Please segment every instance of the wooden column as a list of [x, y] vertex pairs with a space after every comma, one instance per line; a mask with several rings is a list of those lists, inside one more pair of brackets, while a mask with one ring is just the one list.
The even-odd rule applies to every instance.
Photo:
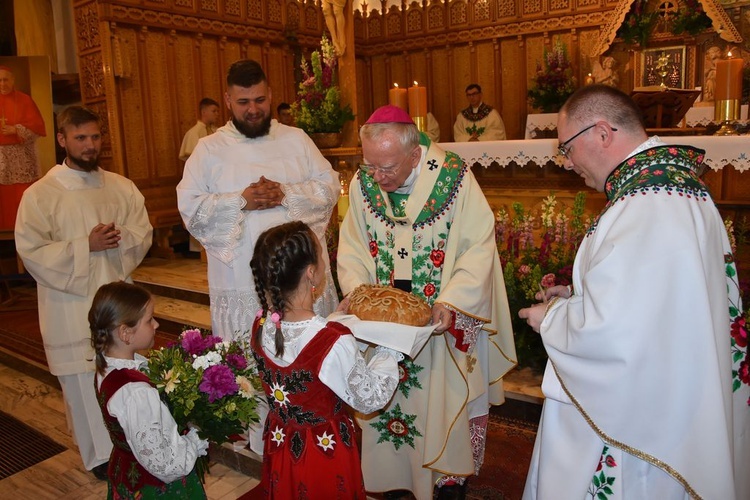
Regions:
[[[348, 0], [345, 8], [346, 26], [346, 48], [344, 54], [338, 58], [339, 70], [339, 83], [343, 105], [349, 104], [355, 114], [358, 108], [357, 103], [357, 85], [356, 64], [354, 50], [355, 44], [352, 0]], [[347, 123], [344, 128], [343, 133], [344, 137], [342, 146], [346, 147], [356, 147], [358, 143], [358, 136], [359, 124], [364, 122], [367, 117], [355, 116], [354, 120]]]

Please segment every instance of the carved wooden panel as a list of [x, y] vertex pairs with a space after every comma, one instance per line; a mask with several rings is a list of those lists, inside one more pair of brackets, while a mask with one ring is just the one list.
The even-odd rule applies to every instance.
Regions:
[[104, 96], [104, 76], [102, 70], [102, 55], [100, 51], [96, 51], [88, 54], [79, 58], [79, 69], [82, 85], [81, 92], [86, 102], [100, 98]]
[[386, 16], [386, 32], [387, 36], [396, 36], [401, 34], [401, 13], [396, 6], [392, 6], [389, 12]]
[[498, 12], [498, 18], [509, 17], [514, 17], [516, 14], [516, 7], [519, 3], [515, 0], [497, 0]]
[[379, 38], [383, 36], [382, 31], [382, 27], [380, 15], [376, 15], [368, 18], [368, 38]]
[[[550, 12], [560, 11], [563, 10], [567, 10], [570, 8], [571, 0], [549, 0], [549, 8]], [[579, 0], [579, 5], [581, 4], [581, 0]], [[594, 1], [598, 3], [598, 0], [594, 0]]]
[[287, 11], [287, 27], [294, 29], [300, 25], [300, 16], [301, 16], [299, 4], [295, 3], [293, 4], [289, 3], [286, 7]]
[[237, 17], [241, 16], [240, 0], [224, 0], [224, 13], [229, 16]]
[[[221, 103], [223, 98], [223, 92], [226, 86], [226, 74], [229, 67], [233, 62], [244, 58], [240, 43], [237, 41], [228, 41], [224, 47], [223, 52], [223, 59], [224, 65], [221, 69], [220, 82], [222, 91], [219, 95], [217, 100]], [[223, 104], [219, 107], [223, 109]]]
[[310, 30], [315, 30], [319, 29], [319, 18], [318, 11], [315, 6], [311, 5], [307, 5], [304, 10], [305, 16], [305, 22], [304, 26]]
[[212, 37], [204, 37], [201, 41], [199, 48], [200, 58], [200, 65], [199, 72], [201, 80], [201, 86], [205, 95], [222, 95], [223, 86], [222, 82], [225, 78], [225, 74], [221, 72], [221, 67], [219, 63], [218, 41]]
[[174, 0], [174, 6], [179, 8], [180, 7], [186, 8], [192, 10], [196, 9], [195, 8], [195, 1], [197, 0]]
[[394, 54], [387, 59], [387, 63], [390, 68], [390, 78], [387, 74], [383, 77], [389, 78], [386, 82], [386, 88], [390, 89], [393, 87], [393, 83], [397, 83], [402, 88], [406, 88], [412, 85], [409, 73], [407, 75], [407, 68], [406, 59], [402, 53], [400, 54]]
[[[409, 79], [409, 86], [413, 85], [413, 81], [417, 81], [420, 86], [429, 87], [428, 91], [435, 85], [428, 82], [427, 75], [427, 66], [424, 51], [411, 53], [409, 59], [411, 72]], [[429, 97], [428, 99], [428, 107], [429, 105]], [[428, 108], [428, 112], [432, 110]]]
[[126, 57], [131, 57], [134, 62], [132, 66], [132, 73], [130, 77], [118, 79], [117, 84], [117, 98], [122, 123], [127, 125], [123, 126], [120, 148], [123, 150], [124, 168], [128, 176], [140, 187], [148, 183], [148, 170], [149, 164], [147, 150], [150, 130], [146, 128], [147, 110], [144, 98], [150, 89], [143, 89], [144, 82], [147, 86], [147, 79], [142, 70], [148, 66], [148, 62], [144, 60], [145, 54], [142, 37], [131, 27], [126, 28], [120, 27], [117, 35], [126, 41], [122, 45], [131, 51]]
[[367, 119], [374, 108], [372, 100], [372, 76], [370, 72], [368, 64], [362, 59], [357, 59], [355, 64], [356, 66], [356, 71], [360, 93], [357, 100], [357, 109], [353, 111], [357, 114], [358, 123], [363, 124]]
[[215, 14], [218, 13], [218, 0], [200, 0], [200, 10], [204, 12], [213, 13]]
[[262, 20], [263, 16], [263, 0], [247, 0], [247, 18], [257, 20]]
[[75, 13], [75, 26], [77, 45], [79, 51], [85, 51], [100, 46], [99, 27], [99, 22], [96, 3], [93, 2], [89, 4], [77, 7]]
[[503, 118], [506, 128], [506, 133], [509, 138], [522, 138], [525, 126], [526, 106], [526, 79], [522, 77], [526, 72], [527, 55], [516, 39], [501, 39], [500, 44], [500, 52], [503, 90], [502, 97]]
[[[472, 4], [473, 12], [473, 18], [475, 22], [479, 23], [483, 23], [491, 20], [490, 2], [475, 2]], [[513, 2], [511, 2], [511, 6], [513, 6]]]
[[415, 7], [411, 8], [407, 11], [406, 22], [406, 29], [408, 33], [414, 33], [419, 32], [423, 30], [423, 12], [421, 8]]
[[473, 55], [468, 45], [457, 46], [452, 48], [453, 81], [454, 81], [453, 94], [453, 100], [456, 104], [456, 113], [468, 105], [467, 99], [465, 95], [465, 89], [468, 84], [475, 83], [471, 70], [471, 63]]
[[275, 23], [282, 24], [282, 2], [279, 0], [267, 0], [268, 18], [268, 22]]
[[372, 57], [371, 65], [372, 71], [372, 90], [373, 110], [388, 103], [388, 95], [387, 91], [393, 83], [386, 81], [386, 69], [385, 56]]
[[462, 0], [455, 0], [449, 4], [450, 20], [450, 26], [458, 26], [466, 24], [468, 22], [467, 3]]
[[200, 79], [196, 76], [199, 70], [195, 63], [196, 57], [194, 36], [186, 34], [176, 34], [173, 43], [175, 81], [179, 83], [180, 92], [174, 92], [172, 97], [176, 98], [178, 126], [177, 124], [178, 140], [175, 145], [179, 148], [182, 138], [187, 130], [195, 124], [198, 117], [198, 102], [204, 97], [219, 99], [218, 95], [204, 95], [200, 83]]
[[356, 40], [360, 40], [364, 38], [365, 34], [365, 23], [361, 17], [355, 14], [354, 21], [354, 35]]
[[261, 63], [262, 63], [263, 59], [263, 54], [261, 46], [257, 44], [251, 44], [247, 46], [247, 56], [242, 58], [252, 59]]
[[474, 56], [476, 60], [476, 80], [482, 88], [483, 92], [483, 98], [487, 103], [501, 111], [502, 104], [499, 100], [500, 96], [500, 81], [501, 75], [497, 74], [495, 70], [494, 59], [494, 44], [490, 41], [482, 41], [474, 45]]
[[[286, 67], [284, 66], [285, 60], [282, 49], [278, 47], [271, 47], [268, 51], [267, 58], [268, 62], [267, 66], [263, 68], [272, 91], [277, 88], [279, 97], [273, 99], [273, 104], [276, 105], [283, 101], [284, 91], [286, 84]], [[274, 91], [273, 96], [277, 95]]]
[[148, 147], [157, 161], [150, 163], [154, 171], [149, 173], [148, 165], [133, 166], [128, 170], [134, 175], [133, 179], [148, 178], [163, 178], [176, 177], [179, 150], [175, 148], [179, 131], [175, 129], [171, 114], [171, 94], [178, 82], [165, 70], [169, 67], [167, 53], [167, 40], [164, 32], [150, 32], [146, 34], [143, 46], [145, 59], [148, 63], [143, 80], [144, 87], [147, 91], [143, 94], [145, 104], [149, 111], [146, 123], [148, 130]]
[[427, 10], [427, 29], [431, 31], [434, 30], [442, 30], [445, 26], [445, 13], [444, 6], [441, 2], [441, 0], [432, 0], [430, 6]]
[[539, 14], [542, 12], [542, 0], [523, 0], [522, 5], [522, 11], [524, 16], [528, 15]]
[[[456, 115], [451, 105], [451, 95], [453, 84], [453, 75], [449, 62], [448, 51], [443, 47], [434, 49], [430, 53], [431, 71], [432, 75], [431, 88], [427, 90], [432, 95], [433, 101], [433, 107], [431, 111], [439, 123], [441, 131], [441, 140], [446, 142], [452, 140], [452, 130]], [[465, 102], [465, 96], [462, 95], [459, 103]]]

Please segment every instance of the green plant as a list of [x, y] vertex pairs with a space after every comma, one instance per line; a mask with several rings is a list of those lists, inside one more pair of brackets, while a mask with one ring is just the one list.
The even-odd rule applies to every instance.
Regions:
[[[536, 214], [527, 210], [518, 202], [512, 204], [512, 214], [504, 209], [498, 211], [496, 217], [496, 240], [504, 272], [504, 277], [513, 323], [515, 342], [519, 365], [540, 371], [544, 368], [547, 356], [539, 335], [523, 320], [518, 317], [518, 310], [537, 302], [535, 295], [541, 287], [546, 288], [556, 285], [570, 285], [572, 281], [572, 269], [577, 249], [588, 225], [588, 220], [584, 220], [585, 193], [579, 192], [570, 211], [557, 208], [558, 202], [553, 192], [543, 201], [540, 213]], [[536, 235], [540, 238], [539, 245], [534, 244]]]
[[345, 122], [355, 119], [350, 105], [342, 106], [340, 89], [335, 82], [335, 70], [337, 62], [333, 47], [324, 34], [321, 43], [321, 49], [312, 52], [310, 62], [303, 60], [301, 66], [303, 78], [299, 86], [296, 102], [292, 106], [297, 126], [309, 134], [316, 133], [337, 133], [342, 131]]
[[558, 38], [549, 52], [545, 47], [544, 58], [544, 68], [538, 61], [536, 74], [533, 80], [533, 84], [527, 93], [530, 103], [534, 108], [539, 109], [546, 113], [557, 112], [567, 99], [576, 89], [576, 81], [573, 75], [571, 64], [567, 57], [565, 45]]
[[677, 34], [687, 33], [694, 36], [711, 27], [712, 22], [703, 9], [700, 1], [696, 0], [684, 0], [676, 15], [672, 18], [671, 27], [672, 33]]
[[658, 15], [656, 12], [646, 12], [646, 8], [647, 0], [636, 0], [631, 4], [631, 8], [617, 32], [617, 36], [628, 44], [638, 43], [642, 47], [646, 47], [648, 42], [648, 38], [657, 23]]

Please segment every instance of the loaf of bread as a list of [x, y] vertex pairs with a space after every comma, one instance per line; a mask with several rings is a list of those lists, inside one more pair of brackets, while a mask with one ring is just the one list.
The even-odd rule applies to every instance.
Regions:
[[379, 285], [359, 285], [350, 295], [350, 301], [348, 312], [355, 315], [361, 320], [390, 322], [414, 326], [426, 326], [431, 320], [431, 308], [426, 302], [410, 293], [391, 287]]

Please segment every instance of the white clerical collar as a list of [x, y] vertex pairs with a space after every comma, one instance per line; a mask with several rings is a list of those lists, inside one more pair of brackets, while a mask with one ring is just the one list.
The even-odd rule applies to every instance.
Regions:
[[482, 103], [481, 101], [477, 107], [472, 107], [472, 112], [476, 114], [482, 106], [483, 105], [483, 101]]
[[88, 172], [71, 168], [67, 163], [67, 159], [60, 165], [56, 168], [54, 173], [57, 180], [68, 190], [74, 190], [100, 188], [104, 186], [104, 177], [101, 168]]
[[652, 136], [642, 143], [625, 158], [629, 158], [643, 151], [654, 147], [666, 145], [658, 136]]
[[398, 194], [409, 194], [413, 191], [416, 180], [421, 170], [423, 162], [424, 162], [427, 150], [427, 147], [420, 145], [421, 155], [419, 162], [416, 168], [412, 169], [412, 171], [405, 181], [404, 184], [394, 191]]

